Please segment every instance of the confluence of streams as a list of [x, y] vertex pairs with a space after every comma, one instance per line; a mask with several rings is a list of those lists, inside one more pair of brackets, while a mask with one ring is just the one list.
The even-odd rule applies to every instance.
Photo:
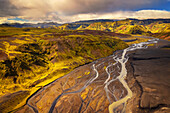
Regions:
[[[100, 87], [103, 87], [107, 98], [110, 104], [109, 107], [109, 112], [111, 113], [118, 112], [125, 113], [126, 105], [127, 101], [132, 97], [132, 92], [125, 80], [125, 79], [127, 75], [126, 63], [128, 60], [127, 52], [130, 51], [132, 51], [138, 49], [143, 49], [147, 48], [147, 45], [157, 43], [157, 41], [160, 39], [154, 38], [147, 41], [148, 42], [143, 42], [138, 44], [134, 44], [123, 50], [123, 52], [119, 55], [114, 54], [111, 56], [115, 62], [114, 63], [110, 63], [105, 69], [106, 75], [107, 75], [105, 80], [104, 81], [105, 82], [101, 82], [102, 80], [100, 80], [99, 77], [103, 77], [104, 76], [100, 75], [97, 69], [99, 66], [103, 66], [103, 65], [105, 62], [104, 61], [96, 65], [96, 61], [92, 63], [92, 67], [95, 74], [95, 76], [93, 76], [88, 80], [84, 82], [76, 83], [72, 86], [66, 89], [62, 88], [62, 93], [57, 96], [50, 105], [48, 112], [50, 113], [54, 112], [54, 109], [57, 103], [62, 97], [66, 95], [80, 93], [93, 83], [98, 82], [100, 82], [102, 83], [102, 85], [100, 85], [93, 89], [91, 95], [94, 95], [96, 89]], [[46, 86], [31, 97], [30, 98], [27, 102], [27, 105], [36, 113], [40, 112], [39, 111], [36, 105], [45, 95], [46, 94], [42, 92], [51, 87], [49, 86], [59, 81], [57, 81], [57, 80], [52, 83]], [[125, 93], [126, 92], [122, 89], [121, 93], [118, 97], [115, 93], [116, 93], [116, 89], [114, 85], [112, 89], [110, 88], [110, 84], [114, 84], [115, 80], [116, 81], [119, 81], [127, 92], [126, 96]], [[118, 76], [115, 75], [117, 74], [111, 75], [111, 73], [116, 73], [116, 71], [119, 71], [120, 69], [120, 72], [118, 72]], [[67, 83], [68, 79], [67, 79], [64, 84], [63, 87], [65, 87]], [[79, 107], [79, 112], [81, 112], [82, 108], [82, 103], [80, 109]], [[40, 96], [37, 101], [36, 99], [37, 96]], [[86, 110], [89, 104], [87, 104], [86, 108], [83, 112]], [[92, 97], [89, 101], [90, 104], [90, 102], [93, 98]], [[62, 78], [67, 77], [69, 77], [67, 75]], [[80, 84], [84, 84], [81, 86], [80, 88]], [[80, 97], [82, 101], [83, 103], [83, 99]], [[98, 78], [99, 80], [97, 81]], [[75, 89], [77, 90], [72, 90]], [[89, 96], [88, 99], [90, 96], [89, 94]]]

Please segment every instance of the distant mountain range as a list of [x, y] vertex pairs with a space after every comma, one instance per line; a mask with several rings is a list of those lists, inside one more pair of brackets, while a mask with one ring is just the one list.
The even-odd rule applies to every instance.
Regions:
[[108, 20], [94, 21], [87, 21], [79, 22], [64, 24], [60, 26], [56, 27], [59, 29], [66, 30], [97, 30], [113, 32], [118, 33], [126, 34], [141, 35], [147, 35], [156, 37], [164, 39], [170, 40], [170, 19], [150, 19], [144, 20], [130, 19], [126, 19], [124, 20], [112, 20], [106, 21]]
[[121, 23], [126, 21], [127, 22], [131, 23], [131, 25], [137, 24], [142, 25], [150, 24], [154, 22], [166, 23], [170, 23], [170, 19], [151, 19], [141, 20], [130, 18], [128, 19], [123, 20], [109, 19], [102, 19], [90, 20], [86, 20], [78, 21], [70, 23], [61, 24], [54, 22], [47, 22], [34, 24], [30, 23], [22, 23], [24, 24], [18, 23], [6, 23], [0, 24], [0, 26], [16, 27], [18, 28], [33, 27], [47, 28], [48, 27], [54, 27], [63, 26], [59, 28], [61, 28], [65, 26], [66, 27], [68, 27], [68, 29], [78, 29], [81, 25], [85, 27], [87, 27], [91, 24], [96, 23], [102, 22], [100, 23], [110, 22], [110, 23], [112, 22]]
[[143, 20], [133, 19], [117, 20], [111, 20], [105, 19], [107, 20], [101, 19], [103, 20], [94, 20], [82, 21], [78, 21], [76, 22], [63, 24], [58, 27], [60, 29], [71, 29], [73, 30], [78, 29], [76, 30], [84, 29], [99, 30], [110, 31], [114, 31], [115, 33], [116, 29], [114, 29], [123, 25], [125, 26], [130, 25], [149, 25], [153, 23], [159, 24], [166, 23], [170, 23], [170, 19], [149, 19]]
[[118, 21], [120, 20], [112, 19], [98, 19], [94, 20], [85, 20], [73, 22], [74, 23], [89, 23], [102, 22], [111, 22]]
[[22, 28], [29, 27], [42, 28], [55, 27], [53, 28], [64, 30], [97, 30], [113, 32], [125, 34], [131, 34], [138, 35], [136, 34], [143, 35], [147, 35], [170, 40], [170, 19], [151, 19], [141, 20], [130, 18], [129, 19], [121, 20], [106, 19], [90, 20], [78, 21], [70, 23], [60, 24], [53, 22], [49, 22], [33, 24], [29, 23], [22, 24], [16, 23], [8, 24], [10, 23], [1, 24], [0, 26], [4, 26]]
[[[39, 23], [35, 24], [31, 23], [22, 23], [24, 24], [18, 23], [6, 23], [0, 24], [0, 26], [11, 27], [23, 28], [30, 27], [39, 28], [37, 27], [41, 28], [56, 27], [63, 25], [64, 24], [60, 24], [55, 22], [45, 22], [43, 23]], [[77, 21], [72, 23], [68, 23], [66, 24], [77, 25], [77, 26], [76, 27], [76, 28], [79, 27], [78, 25], [87, 25], [87, 26], [91, 24], [91, 23], [102, 22], [112, 22], [117, 21], [119, 20], [107, 19], [100, 19], [96, 20], [91, 20]], [[71, 28], [69, 29], [75, 29], [73, 28], [75, 27]]]
[[62, 25], [54, 22], [48, 22], [50, 23], [45, 22], [43, 23], [36, 23], [38, 24], [26, 23], [22, 24], [18, 23], [5, 23], [0, 25], [0, 26], [11, 27], [24, 28], [29, 27], [42, 28], [55, 27]]

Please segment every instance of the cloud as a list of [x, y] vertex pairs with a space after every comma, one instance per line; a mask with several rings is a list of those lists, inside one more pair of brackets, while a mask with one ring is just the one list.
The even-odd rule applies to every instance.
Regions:
[[10, 3], [15, 6], [18, 8], [16, 9], [21, 9], [20, 12], [20, 16], [33, 17], [42, 17], [46, 16], [49, 12], [53, 12], [54, 11], [55, 13], [55, 10], [52, 10], [52, 5], [48, 4], [52, 2], [48, 2], [48, 0], [10, 0]]
[[19, 9], [22, 9], [21, 14], [21, 15], [32, 16], [44, 16], [44, 14], [46, 14], [50, 12], [57, 12], [58, 14], [65, 15], [83, 14], [86, 13], [98, 13], [110, 12], [118, 10], [129, 10], [142, 7], [146, 7], [150, 5], [159, 1], [161, 0], [10, 0], [10, 3], [15, 6]]
[[169, 18], [170, 20], [170, 12], [169, 11], [159, 10], [139, 10], [141, 11], [134, 12], [132, 18], [145, 19], [152, 18], [150, 19], [161, 18]]
[[37, 23], [37, 21], [26, 20], [20, 16], [16, 17], [18, 18], [12, 16], [10, 17], [6, 18], [8, 17], [0, 17], [0, 24], [5, 23], [22, 23], [20, 24], [25, 23]]
[[99, 14], [101, 13], [97, 14], [98, 13], [94, 14], [79, 14], [72, 16], [64, 16], [60, 17], [63, 22], [72, 22], [82, 20], [100, 19], [124, 19], [129, 18], [144, 19], [156, 19], [160, 18], [169, 19], [170, 17], [170, 13], [169, 11], [159, 10], [142, 10], [138, 11], [118, 11], [107, 13]]
[[[70, 15], [74, 14], [91, 13], [101, 13], [110, 12], [118, 10], [129, 10], [141, 7], [149, 5], [155, 1], [155, 2], [159, 0], [62, 0], [64, 1], [60, 2], [57, 8], [61, 14], [66, 14]], [[58, 3], [59, 2], [55, 3], [58, 4]]]
[[19, 16], [20, 15], [20, 11], [15, 5], [11, 4], [10, 0], [0, 0], [0, 17], [13, 16]]
[[73, 22], [81, 20], [85, 20], [100, 19], [124, 19], [128, 18], [145, 19], [157, 19], [159, 18], [170, 19], [170, 13], [169, 11], [159, 10], [141, 10], [137, 11], [117, 11], [106, 13], [100, 14], [102, 13], [89, 13], [85, 14], [67, 15], [59, 15], [55, 13], [51, 13], [44, 18], [45, 17], [38, 18], [35, 22], [35, 18], [31, 18], [25, 17], [20, 16], [19, 18], [26, 19], [30, 21], [18, 21], [12, 20], [16, 18], [12, 17], [11, 17], [7, 19], [6, 17], [0, 18], [0, 23], [4, 23], [6, 22], [11, 23], [15, 21], [15, 22], [22, 23], [26, 22], [27, 23], [29, 22], [34, 23], [48, 21], [52, 21], [62, 23]]
[[52, 13], [57, 13], [60, 15], [73, 15], [77, 14], [96, 13], [102, 13], [111, 12], [119, 10], [132, 10], [136, 8], [148, 7], [149, 6], [160, 1], [161, 0], [0, 0], [1, 8], [0, 6], [2, 16], [11, 16], [15, 15], [31, 17], [44, 17], [49, 13], [54, 12]]
[[[32, 22], [51, 21], [55, 21], [63, 23], [64, 22], [68, 22], [80, 20], [95, 19], [101, 19], [101, 18], [105, 19], [110, 18], [108, 19], [121, 18], [125, 18], [129, 17], [134, 18], [132, 17], [143, 18], [149, 18], [151, 15], [153, 18], [170, 17], [166, 14], [169, 14], [169, 12], [162, 11], [163, 14], [159, 13], [159, 11], [143, 11], [145, 10], [139, 11], [133, 11], [136, 9], [144, 8], [146, 9], [155, 5], [166, 1], [167, 3], [167, 0], [0, 0], [0, 17], [4, 17], [9, 18], [14, 17], [18, 17], [29, 20]], [[145, 13], [144, 15], [142, 14]]]

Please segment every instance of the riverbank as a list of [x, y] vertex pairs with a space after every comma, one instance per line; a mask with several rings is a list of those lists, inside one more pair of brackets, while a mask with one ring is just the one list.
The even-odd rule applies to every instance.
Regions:
[[170, 51], [169, 46], [170, 48], [170, 42], [162, 40], [159, 40], [155, 47], [151, 47], [147, 49], [144, 49], [138, 50], [132, 53], [130, 53], [130, 59], [128, 63], [127, 62], [128, 68], [128, 77], [127, 79], [133, 93], [133, 95], [132, 99], [128, 102], [127, 108], [127, 113], [129, 112], [136, 113], [134, 112], [143, 113], [166, 113], [170, 112], [170, 100], [169, 96], [170, 88], [170, 60]]

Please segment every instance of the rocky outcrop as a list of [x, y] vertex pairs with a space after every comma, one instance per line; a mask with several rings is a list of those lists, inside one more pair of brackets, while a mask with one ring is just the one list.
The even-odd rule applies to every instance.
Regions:
[[[138, 101], [138, 107], [136, 108], [133, 105], [132, 109], [136, 109], [138, 112], [149, 112], [162, 113], [166, 113], [170, 112], [170, 96], [169, 98], [170, 92], [170, 51], [167, 44], [170, 42], [159, 41], [158, 45], [156, 47], [158, 48], [152, 48], [140, 50], [138, 50], [134, 53], [132, 53], [130, 59], [129, 64], [131, 64], [133, 71], [133, 75], [139, 88], [136, 91], [134, 95], [139, 95], [132, 99], [135, 101]], [[134, 87], [138, 87], [136, 86], [131, 86], [135, 89]], [[130, 103], [128, 104], [132, 104], [134, 103]]]

